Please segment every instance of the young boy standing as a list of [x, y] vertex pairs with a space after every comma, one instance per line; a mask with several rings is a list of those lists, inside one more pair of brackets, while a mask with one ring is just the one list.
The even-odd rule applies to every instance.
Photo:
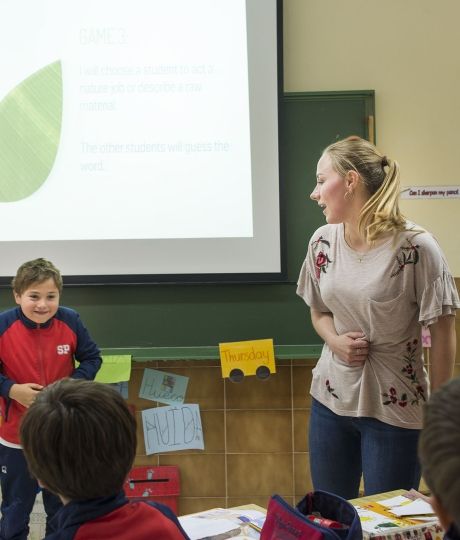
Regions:
[[[19, 440], [19, 423], [27, 408], [36, 400], [42, 389], [54, 381], [66, 377], [78, 379], [93, 379], [101, 365], [100, 351], [74, 310], [58, 306], [63, 284], [59, 270], [50, 261], [40, 258], [25, 263], [19, 268], [12, 283], [15, 300], [18, 306], [0, 314], [0, 384], [1, 408], [0, 445], [0, 476], [2, 495], [0, 530], [0, 540], [26, 540], [29, 529], [28, 523], [39, 485], [30, 475]], [[58, 497], [44, 489], [43, 500], [47, 518], [47, 533], [51, 531], [48, 521], [62, 505]], [[75, 370], [74, 359], [80, 361], [80, 366]]]
[[53, 519], [54, 530], [45, 540], [107, 539], [114, 540], [183, 540], [188, 538], [173, 512], [164, 505], [148, 501], [129, 502], [123, 491], [123, 484], [132, 466], [136, 451], [136, 423], [124, 400], [116, 390], [106, 384], [79, 380], [64, 379], [53, 384], [42, 391], [26, 414], [21, 425], [21, 439], [30, 470], [42, 486], [59, 495], [64, 505]]

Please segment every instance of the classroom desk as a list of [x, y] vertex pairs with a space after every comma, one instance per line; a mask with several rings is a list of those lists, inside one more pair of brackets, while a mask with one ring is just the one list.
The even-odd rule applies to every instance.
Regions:
[[395, 490], [378, 494], [371, 495], [366, 497], [361, 497], [349, 500], [353, 505], [358, 504], [364, 502], [369, 502], [383, 500], [398, 496], [399, 495], [404, 495], [408, 491], [403, 489]]
[[[232, 532], [206, 537], [206, 540], [224, 540], [233, 538], [235, 540], [256, 540], [261, 536], [247, 526], [241, 525], [241, 533], [235, 536], [235, 529]], [[407, 490], [401, 489], [391, 491], [364, 497], [355, 498], [349, 501], [351, 504], [361, 506], [367, 502], [376, 502], [387, 499], [406, 494]], [[266, 509], [255, 504], [248, 504], [226, 509], [231, 512], [234, 511], [244, 513], [244, 510], [256, 510], [265, 513]], [[431, 538], [435, 540], [441, 540], [442, 536], [441, 530], [438, 527], [430, 529]], [[408, 527], [408, 531], [417, 529], [421, 531], [426, 528], [424, 524]], [[393, 540], [392, 535], [387, 532], [378, 534], [379, 538], [382, 538], [382, 535], [389, 540]], [[368, 540], [372, 540], [378, 533], [366, 534], [363, 536]], [[212, 510], [201, 512], [189, 516], [200, 516], [212, 511]], [[407, 536], [412, 540], [417, 540], [418, 536], [415, 531], [414, 536]], [[394, 540], [398, 537], [394, 535]], [[429, 527], [431, 525], [425, 524]], [[235, 528], [239, 526], [237, 524]]]

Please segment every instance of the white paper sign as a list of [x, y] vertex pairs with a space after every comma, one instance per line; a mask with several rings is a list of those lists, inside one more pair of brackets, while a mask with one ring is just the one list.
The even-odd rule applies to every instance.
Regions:
[[412, 187], [404, 188], [401, 192], [401, 199], [437, 199], [456, 198], [460, 198], [460, 186], [414, 186]]
[[198, 404], [185, 404], [177, 406], [169, 406], [147, 409], [142, 411], [142, 419], [146, 454], [161, 453], [187, 449], [204, 449], [204, 444], [199, 406]]

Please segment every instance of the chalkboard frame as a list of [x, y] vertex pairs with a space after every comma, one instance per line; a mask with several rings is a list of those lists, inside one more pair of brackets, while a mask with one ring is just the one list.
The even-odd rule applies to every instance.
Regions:
[[[280, 283], [163, 284], [131, 286], [114, 285], [69, 287], [65, 284], [62, 303], [76, 309], [104, 354], [132, 354], [134, 361], [161, 360], [218, 360], [218, 343], [251, 339], [274, 338], [276, 359], [318, 358], [321, 350], [321, 341], [312, 328], [308, 308], [295, 293], [297, 278], [310, 236], [324, 218], [315, 204], [307, 199], [315, 180], [315, 166], [320, 153], [331, 137], [340, 137], [355, 133], [368, 137], [369, 118], [374, 112], [374, 91], [362, 91], [298, 93], [284, 95], [283, 106], [285, 115], [282, 120], [281, 168], [285, 181], [285, 199], [287, 206], [287, 247], [288, 279]], [[11, 306], [13, 299], [10, 291], [0, 288], [0, 307], [4, 309]], [[307, 124], [311, 124], [311, 114], [316, 115], [315, 126], [309, 126], [311, 133], [306, 133], [301, 123], [293, 130], [289, 123], [303, 120], [302, 116], [307, 116]], [[324, 109], [329, 110], [330, 126], [321, 134], [323, 117], [315, 113]], [[310, 156], [307, 163], [304, 158], [307, 150]], [[338, 118], [343, 108], [345, 112], [342, 119]], [[307, 103], [314, 104], [309, 108], [302, 108]], [[350, 122], [350, 113], [356, 119]], [[351, 108], [354, 112], [346, 113]]]

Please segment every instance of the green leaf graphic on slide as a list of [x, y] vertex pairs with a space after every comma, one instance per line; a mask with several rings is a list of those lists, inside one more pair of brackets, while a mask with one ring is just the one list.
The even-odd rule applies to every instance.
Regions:
[[47, 179], [54, 163], [59, 143], [62, 119], [62, 77], [61, 62], [57, 61], [41, 69], [16, 86], [0, 103], [0, 202], [9, 202], [21, 200], [33, 194]]

